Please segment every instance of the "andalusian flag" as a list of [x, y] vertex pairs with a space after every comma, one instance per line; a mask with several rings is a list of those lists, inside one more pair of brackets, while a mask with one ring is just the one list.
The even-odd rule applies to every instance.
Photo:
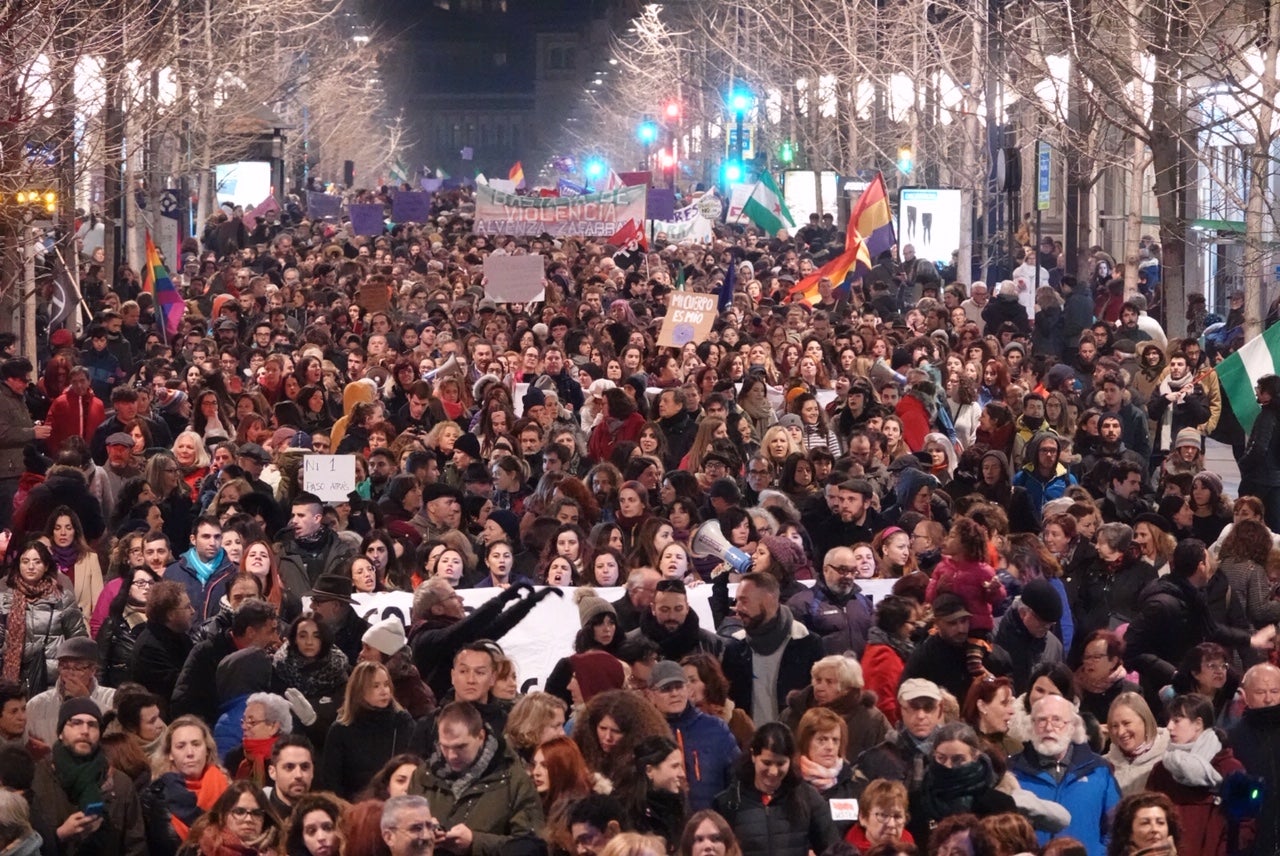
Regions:
[[171, 341], [178, 334], [186, 307], [161, 260], [148, 230], [145, 235], [146, 262], [142, 272], [142, 290], [154, 298], [157, 321], [163, 321], [160, 325], [161, 332], [167, 341]]
[[397, 158], [390, 169], [390, 181], [394, 184], [398, 186], [409, 182], [411, 177], [409, 169], [405, 165], [402, 159]]
[[[1280, 374], [1280, 324], [1274, 324], [1257, 337], [1247, 343], [1213, 369], [1217, 373], [1224, 403], [1223, 416], [1219, 423], [1219, 430], [1214, 431], [1214, 437], [1227, 442], [1247, 436], [1260, 412], [1254, 389], [1258, 379], [1267, 374]], [[1221, 436], [1229, 431], [1228, 407], [1243, 433], [1243, 437], [1237, 438]]]
[[774, 237], [780, 229], [793, 229], [795, 225], [793, 217], [786, 206], [781, 192], [769, 173], [763, 171], [751, 195], [743, 206], [742, 213], [769, 235]]

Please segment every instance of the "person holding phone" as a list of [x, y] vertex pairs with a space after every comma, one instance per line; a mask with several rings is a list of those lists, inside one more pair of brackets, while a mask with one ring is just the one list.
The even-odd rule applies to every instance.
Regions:
[[48, 842], [56, 842], [59, 852], [79, 851], [141, 856], [148, 853], [139, 799], [129, 776], [112, 768], [100, 745], [103, 714], [91, 698], [72, 698], [62, 704], [58, 716], [57, 738], [50, 755], [37, 763], [32, 784], [31, 816], [32, 826]]

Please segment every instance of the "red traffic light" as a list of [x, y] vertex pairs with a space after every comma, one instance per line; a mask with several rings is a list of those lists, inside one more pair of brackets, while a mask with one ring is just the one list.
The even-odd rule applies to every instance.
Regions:
[[671, 101], [666, 104], [664, 113], [667, 119], [678, 119], [680, 115], [681, 109], [679, 102]]

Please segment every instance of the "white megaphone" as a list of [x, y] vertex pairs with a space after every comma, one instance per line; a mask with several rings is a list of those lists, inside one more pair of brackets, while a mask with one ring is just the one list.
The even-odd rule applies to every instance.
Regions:
[[433, 381], [437, 376], [452, 374], [458, 370], [458, 364], [456, 355], [451, 354], [447, 360], [443, 364], [436, 368], [423, 374], [423, 380], [429, 382]]
[[751, 557], [742, 550], [731, 545], [724, 536], [717, 520], [711, 520], [701, 525], [695, 533], [690, 544], [690, 551], [695, 558], [715, 557], [722, 560], [737, 572], [743, 574], [750, 572], [753, 563]]

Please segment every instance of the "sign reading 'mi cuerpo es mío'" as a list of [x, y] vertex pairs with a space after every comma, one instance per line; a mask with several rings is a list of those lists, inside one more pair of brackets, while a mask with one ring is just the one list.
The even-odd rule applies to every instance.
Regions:
[[687, 343], [705, 341], [709, 335], [717, 314], [718, 295], [676, 291], [668, 294], [668, 309], [662, 324], [657, 343], [659, 347], [681, 347]]
[[476, 211], [473, 230], [475, 234], [530, 236], [544, 234], [561, 237], [611, 237], [630, 221], [641, 223], [645, 221], [647, 188], [643, 186], [629, 186], [610, 191], [570, 197], [548, 198], [507, 194], [485, 185], [476, 187]]

